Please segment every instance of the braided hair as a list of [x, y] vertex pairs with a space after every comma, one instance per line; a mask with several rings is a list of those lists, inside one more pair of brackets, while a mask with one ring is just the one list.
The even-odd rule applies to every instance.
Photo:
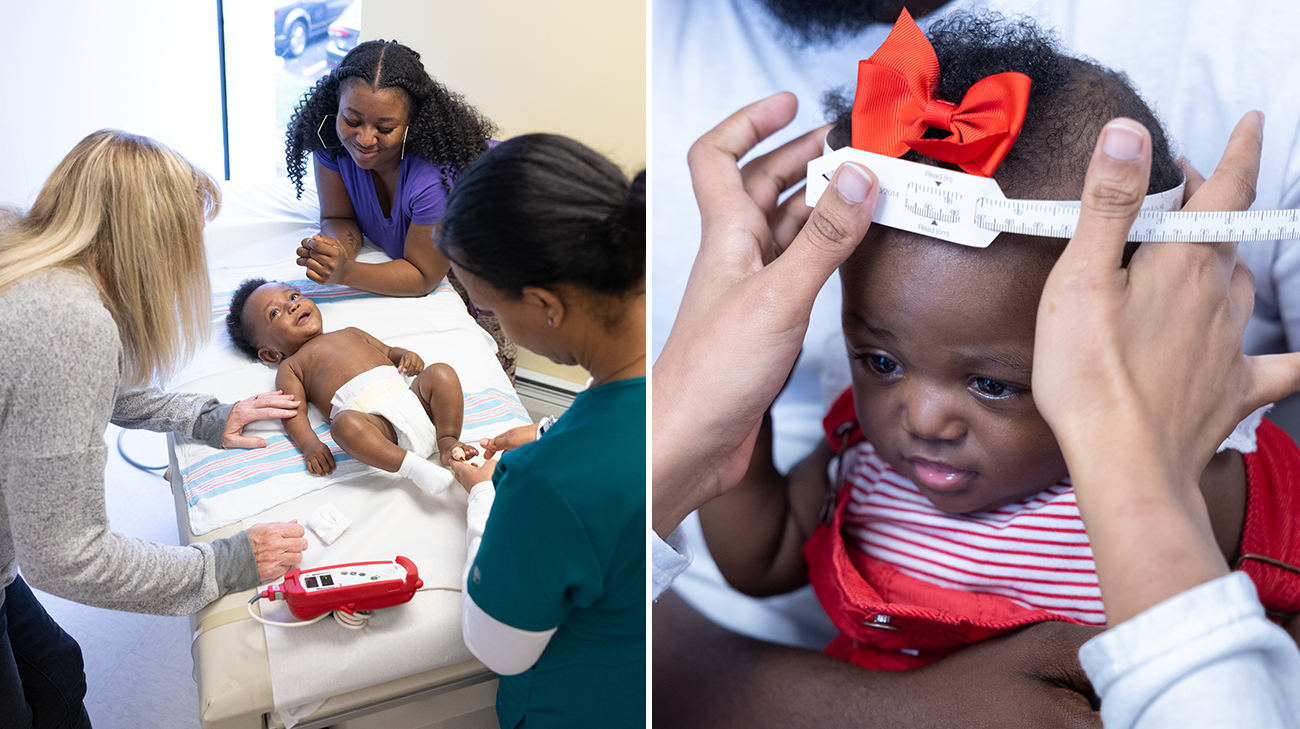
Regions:
[[387, 88], [398, 88], [405, 92], [409, 119], [405, 147], [407, 152], [446, 169], [442, 184], [450, 192], [450, 180], [487, 149], [487, 142], [497, 131], [496, 126], [462, 98], [432, 78], [425, 69], [417, 52], [395, 41], [374, 40], [359, 44], [348, 53], [333, 71], [320, 79], [314, 88], [304, 93], [291, 118], [286, 135], [286, 161], [288, 173], [301, 197], [308, 153], [316, 152], [332, 155], [326, 148], [341, 144], [333, 125], [322, 123], [326, 116], [337, 113], [343, 83], [351, 78], [362, 81], [375, 91]]
[[645, 206], [646, 171], [642, 170], [630, 183], [619, 167], [595, 151], [570, 138], [551, 134], [528, 134], [508, 140], [483, 155], [460, 176], [446, 206], [437, 243], [440, 251], [456, 264], [508, 296], [518, 299], [526, 286], [546, 287], [559, 283], [571, 284], [605, 296], [623, 297], [638, 289], [645, 279], [646, 239]]

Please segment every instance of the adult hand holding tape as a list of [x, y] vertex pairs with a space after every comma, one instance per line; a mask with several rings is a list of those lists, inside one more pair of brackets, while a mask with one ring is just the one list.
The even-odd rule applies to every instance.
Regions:
[[802, 179], [807, 163], [821, 151], [825, 129], [818, 129], [738, 168], [738, 162], [751, 148], [793, 120], [797, 102], [792, 94], [781, 93], [746, 107], [719, 124], [691, 147], [688, 160], [702, 219], [701, 245], [673, 329], [654, 367], [654, 530], [665, 538], [689, 512], [735, 485], [746, 469], [762, 415], [780, 390], [800, 351], [815, 296], [837, 267], [854, 251], [869, 227], [877, 192], [874, 176], [860, 165], [845, 164], [828, 177], [830, 193], [811, 211], [798, 193], [779, 204], [780, 195]]
[[[1143, 243], [1124, 268], [1125, 239], [1142, 201], [1150, 169], [1151, 147], [1148, 132], [1132, 120], [1115, 120], [1102, 131], [1086, 178], [1077, 232], [1049, 276], [1038, 311], [1032, 384], [1036, 406], [1053, 430], [1065, 454], [1095, 558], [1108, 624], [1114, 626], [1181, 592], [1228, 573], [1228, 567], [1215, 541], [1196, 482], [1215, 446], [1248, 412], [1300, 389], [1300, 354], [1245, 357], [1241, 338], [1253, 306], [1254, 281], [1235, 243]], [[1186, 211], [1242, 211], [1252, 203], [1261, 150], [1262, 115], [1251, 111], [1237, 126], [1217, 170], [1207, 181], [1189, 168]]]

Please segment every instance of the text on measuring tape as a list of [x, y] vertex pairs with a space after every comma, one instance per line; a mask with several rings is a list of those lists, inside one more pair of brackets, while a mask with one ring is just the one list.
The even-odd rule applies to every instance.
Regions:
[[[809, 162], [805, 202], [812, 207], [820, 198], [836, 169], [845, 161], [854, 161], [871, 169], [879, 180], [880, 192], [872, 222], [974, 247], [986, 247], [1001, 231], [1049, 237], [1071, 238], [1078, 223], [1079, 202], [1006, 199], [995, 180], [845, 147]], [[1239, 241], [1293, 239], [1300, 238], [1300, 210], [1229, 212], [1177, 212], [1181, 206], [1183, 185], [1148, 197], [1127, 238], [1131, 241]]]

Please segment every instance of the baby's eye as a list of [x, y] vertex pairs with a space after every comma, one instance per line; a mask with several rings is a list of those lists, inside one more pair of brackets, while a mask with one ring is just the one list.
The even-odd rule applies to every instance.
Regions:
[[977, 392], [981, 396], [987, 399], [1006, 399], [1021, 391], [1022, 389], [1001, 381], [985, 377], [975, 377], [971, 385]]
[[277, 309], [272, 309], [269, 315], [269, 318], [272, 319], [276, 318], [280, 313], [281, 312]]
[[898, 364], [890, 358], [882, 355], [869, 354], [864, 357], [871, 369], [880, 374], [885, 375], [894, 373], [898, 368]]
[[290, 294], [289, 299], [291, 301], [296, 300], [301, 295], [299, 294], [295, 292], [295, 293]]

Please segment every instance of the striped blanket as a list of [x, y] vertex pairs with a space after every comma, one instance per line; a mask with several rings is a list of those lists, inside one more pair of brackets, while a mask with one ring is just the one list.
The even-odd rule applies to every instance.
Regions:
[[[302, 278], [302, 269], [283, 255], [310, 231], [295, 231], [218, 255], [210, 262], [213, 293], [213, 331], [208, 345], [168, 387], [173, 390], [210, 393], [229, 403], [274, 389], [275, 368], [252, 360], [235, 350], [223, 329], [232, 292], [244, 278], [259, 277], [292, 285], [319, 305], [326, 332], [355, 325], [387, 343], [419, 353], [427, 365], [444, 361], [456, 370], [465, 394], [465, 414], [461, 440], [470, 443], [531, 421], [495, 357], [495, 342], [468, 315], [461, 299], [444, 280], [429, 296], [412, 298], [385, 297], [335, 285], [317, 284]], [[302, 454], [287, 436], [279, 421], [265, 421], [247, 426], [244, 434], [264, 437], [266, 448], [247, 450], [218, 450], [177, 436], [176, 451], [192, 533], [198, 535], [251, 517], [267, 509], [325, 486], [380, 473], [343, 453], [330, 436], [328, 423], [313, 405], [308, 414], [318, 436], [333, 452], [337, 469], [326, 478], [308, 474]], [[358, 260], [377, 262], [387, 260], [383, 253], [368, 248]]]

